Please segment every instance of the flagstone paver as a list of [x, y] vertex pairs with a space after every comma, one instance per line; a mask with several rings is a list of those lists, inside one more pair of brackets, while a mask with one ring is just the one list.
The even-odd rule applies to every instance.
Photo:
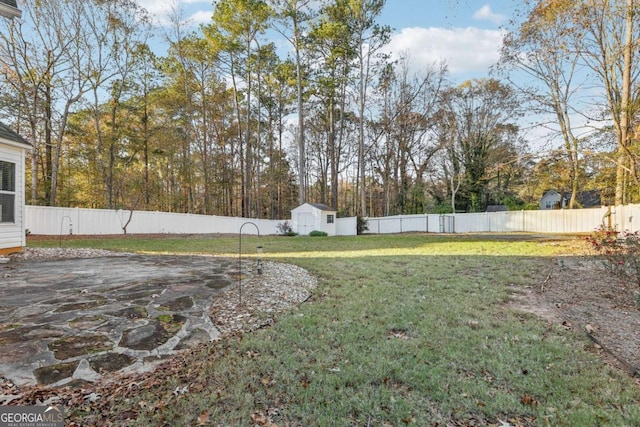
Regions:
[[[0, 268], [0, 374], [17, 384], [65, 385], [79, 380], [94, 381], [106, 372], [149, 369], [155, 360], [161, 361], [168, 354], [218, 338], [219, 332], [209, 317], [209, 307], [222, 289], [237, 282], [238, 260], [218, 257], [126, 254], [91, 258], [44, 260], [14, 260]], [[242, 278], [251, 279], [251, 271], [243, 271]]]

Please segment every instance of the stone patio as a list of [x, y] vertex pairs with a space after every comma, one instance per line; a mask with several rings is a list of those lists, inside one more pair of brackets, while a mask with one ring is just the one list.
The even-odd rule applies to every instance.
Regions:
[[[175, 352], [218, 338], [219, 332], [209, 317], [209, 308], [213, 300], [221, 294], [219, 290], [238, 282], [238, 263], [235, 259], [201, 256], [139, 255], [126, 254], [77, 259], [37, 260], [16, 260], [0, 265], [0, 374], [16, 384], [37, 384], [51, 386], [80, 384], [84, 381], [95, 381], [105, 373], [149, 370]], [[250, 272], [242, 270], [243, 282], [251, 278]]]

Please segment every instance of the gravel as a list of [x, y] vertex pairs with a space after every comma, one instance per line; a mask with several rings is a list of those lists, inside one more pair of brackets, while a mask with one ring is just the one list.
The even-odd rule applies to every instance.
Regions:
[[223, 335], [240, 331], [251, 331], [272, 324], [275, 320], [276, 315], [297, 306], [310, 298], [313, 290], [317, 287], [317, 280], [304, 269], [293, 265], [271, 262], [264, 262], [264, 274], [255, 276], [247, 282], [224, 289], [222, 297], [214, 300], [211, 307], [210, 314], [213, 322]]
[[10, 255], [10, 258], [18, 260], [45, 260], [71, 258], [90, 258], [106, 256], [126, 256], [131, 254], [95, 249], [69, 248], [47, 248], [27, 247], [23, 252]]

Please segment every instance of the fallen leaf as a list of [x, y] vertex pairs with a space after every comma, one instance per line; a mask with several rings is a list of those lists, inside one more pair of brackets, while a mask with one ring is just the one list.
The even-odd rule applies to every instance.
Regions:
[[415, 417], [411, 416], [409, 416], [402, 419], [403, 423], [408, 424], [414, 423], [415, 421]]
[[539, 405], [539, 402], [531, 396], [524, 394], [526, 395], [522, 395], [520, 400], [523, 405], [531, 405], [529, 406], [537, 405], [535, 406]]
[[154, 409], [162, 409], [166, 407], [166, 402], [164, 400], [160, 400], [154, 404]]
[[254, 424], [261, 427], [277, 427], [277, 425], [273, 423], [272, 422], [269, 416], [268, 416], [261, 412], [256, 412], [252, 414], [251, 418]]
[[586, 324], [585, 327], [585, 331], [586, 329], [587, 333], [592, 334], [596, 331], [595, 330], [590, 324]]
[[269, 377], [264, 377], [261, 379], [261, 383], [265, 386], [272, 386], [274, 383], [275, 385], [275, 380]]
[[200, 426], [205, 425], [210, 423], [209, 415], [209, 411], [207, 410], [205, 410], [198, 416], [197, 421], [197, 425]]

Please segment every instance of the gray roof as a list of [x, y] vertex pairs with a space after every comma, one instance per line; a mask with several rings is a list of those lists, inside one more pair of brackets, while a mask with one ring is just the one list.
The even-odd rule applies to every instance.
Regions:
[[324, 204], [318, 203], [311, 203], [309, 204], [316, 208], [323, 211], [334, 211], [336, 210]]
[[[32, 145], [17, 133], [12, 130], [7, 126], [0, 122], [0, 140], [6, 140], [18, 143], [23, 144], [30, 147]], [[0, 0], [1, 2], [5, 0]]]
[[488, 205], [486, 209], [486, 212], [502, 212], [507, 211], [509, 210], [507, 206], [505, 205]]
[[16, 0], [0, 0], [0, 15], [4, 16], [7, 18], [13, 18], [15, 17], [20, 18], [22, 14], [20, 9], [18, 9], [17, 5]]

